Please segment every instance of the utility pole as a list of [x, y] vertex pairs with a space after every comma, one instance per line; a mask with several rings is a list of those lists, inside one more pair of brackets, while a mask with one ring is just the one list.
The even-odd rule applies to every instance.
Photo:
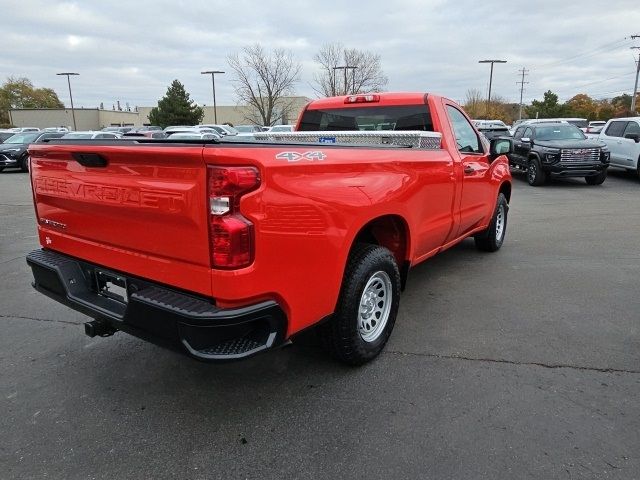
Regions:
[[489, 115], [490, 101], [491, 95], [492, 81], [494, 64], [497, 63], [507, 63], [507, 61], [505, 60], [482, 60], [477, 63], [489, 63], [491, 64], [490, 73], [490, 77], [488, 94], [487, 103], [487, 111], [486, 115], [488, 120]]
[[520, 93], [519, 114], [519, 119], [522, 119], [523, 99], [524, 84], [528, 84], [529, 82], [524, 82], [525, 75], [528, 75], [529, 70], [527, 70], [523, 66], [522, 70], [518, 70], [518, 71], [522, 76], [520, 81], [515, 83], [520, 84]]
[[55, 75], [62, 76], [66, 76], [68, 81], [68, 85], [70, 97], [72, 115], [74, 128], [74, 131], [77, 130], [73, 101], [70, 82], [70, 76], [78, 76], [79, 74], [80, 73], [70, 72], [64, 72], [62, 73], [58, 73]]
[[212, 79], [213, 100], [214, 110], [214, 123], [218, 125], [217, 116], [216, 93], [215, 90], [215, 75], [218, 74], [223, 74], [226, 72], [222, 71], [204, 71], [200, 73], [203, 74], [210, 74]]
[[[632, 115], [636, 115], [636, 98], [638, 90], [638, 80], [640, 72], [640, 52], [639, 54], [636, 69], [635, 81], [632, 99], [631, 104], [631, 111]], [[635, 39], [640, 38], [640, 35], [632, 35], [631, 38], [635, 40]], [[640, 49], [640, 47], [635, 46], [630, 49]]]

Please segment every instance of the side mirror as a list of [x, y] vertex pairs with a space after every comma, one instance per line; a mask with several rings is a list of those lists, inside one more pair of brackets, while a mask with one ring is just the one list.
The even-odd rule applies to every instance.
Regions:
[[528, 137], [523, 137], [520, 139], [522, 143], [530, 143], [531, 139]]
[[629, 134], [624, 135], [624, 138], [630, 139], [635, 141], [635, 143], [639, 143], [640, 141], [640, 134], [631, 133]]
[[498, 156], [505, 155], [509, 154], [513, 152], [513, 140], [510, 138], [501, 137], [497, 137], [490, 141], [490, 149], [489, 160], [491, 161], [495, 160]]

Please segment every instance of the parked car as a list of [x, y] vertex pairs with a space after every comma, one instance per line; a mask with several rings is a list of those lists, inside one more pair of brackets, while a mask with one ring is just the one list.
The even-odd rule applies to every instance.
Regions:
[[105, 127], [100, 131], [107, 132], [118, 133], [122, 134], [127, 133], [134, 130], [136, 128], [132, 126], [108, 126], [110, 127]]
[[221, 137], [222, 135], [217, 130], [210, 127], [200, 126], [192, 126], [182, 127], [176, 126], [178, 127], [169, 127], [164, 130], [164, 132], [168, 138], [178, 133], [191, 133], [195, 134], [200, 133], [212, 133], [217, 135]]
[[[328, 350], [338, 359], [353, 366], [370, 361], [382, 351], [392, 333], [408, 269], [471, 236], [480, 251], [498, 251], [505, 238], [512, 180], [506, 156], [513, 140], [500, 138], [485, 144], [460, 106], [445, 98], [425, 93], [380, 94], [318, 99], [305, 107], [298, 132], [277, 134], [288, 136], [286, 141], [267, 144], [220, 143], [214, 148], [197, 149], [168, 140], [119, 146], [117, 152], [105, 145], [91, 146], [92, 156], [72, 155], [79, 147], [72, 144], [32, 146], [33, 186], [38, 233], [42, 248], [27, 255], [38, 291], [93, 318], [84, 325], [88, 336], [108, 336], [119, 330], [171, 347], [204, 361], [225, 361], [244, 358], [278, 347], [303, 330], [317, 324]], [[396, 131], [368, 132], [337, 130], [374, 120], [396, 125]], [[319, 126], [330, 124], [335, 131], [318, 133]], [[108, 169], [93, 166], [96, 157], [109, 165]], [[495, 284], [496, 278], [487, 275], [486, 282]]]
[[504, 136], [511, 136], [508, 126], [503, 122], [499, 120], [475, 120], [474, 124], [480, 133], [481, 132], [488, 139], [490, 140], [497, 137]]
[[291, 125], [276, 125], [271, 127], [268, 131], [273, 133], [282, 132], [293, 132], [295, 128]]
[[158, 139], [167, 138], [167, 134], [161, 130], [160, 131], [156, 130], [150, 130], [146, 131], [142, 131], [128, 132], [123, 134], [121, 138], [153, 138]]
[[163, 131], [162, 127], [158, 126], [152, 126], [148, 125], [146, 126], [138, 127], [131, 131], [139, 132], [156, 131]]
[[231, 136], [236, 135], [239, 133], [238, 132], [235, 128], [228, 125], [222, 124], [219, 125], [215, 124], [207, 124], [203, 125], [199, 126], [202, 127], [212, 128], [222, 135], [225, 136]]
[[38, 132], [39, 130], [40, 132], [40, 128], [34, 127], [14, 127], [10, 129], [10, 130], [15, 133]]
[[36, 143], [41, 143], [47, 140], [62, 137], [65, 133], [53, 132], [33, 132], [15, 133], [0, 144], [0, 172], [7, 168], [18, 168], [27, 173], [29, 166], [28, 145]]
[[233, 128], [238, 131], [238, 135], [243, 136], [250, 136], [256, 133], [262, 132], [262, 130], [260, 126], [254, 125], [237, 125], [233, 127]]
[[533, 186], [542, 185], [550, 176], [567, 177], [583, 177], [589, 185], [599, 185], [605, 181], [609, 164], [609, 150], [597, 140], [588, 139], [578, 127], [567, 123], [536, 123], [532, 124], [521, 124], [517, 128], [513, 138], [514, 144], [513, 152], [508, 155], [510, 166], [526, 171], [528, 183]]
[[65, 134], [61, 138], [65, 140], [74, 139], [118, 139], [122, 137], [119, 133], [112, 131], [76, 131]]
[[606, 124], [608, 122], [604, 121], [590, 121], [586, 129], [585, 133], [592, 134], [596, 134], [600, 133], [600, 132]]
[[222, 138], [218, 133], [212, 131], [210, 132], [203, 131], [197, 132], [180, 132], [172, 134], [169, 138], [172, 140], [218, 140]]
[[611, 166], [619, 168], [623, 168], [640, 176], [640, 117], [629, 117], [625, 118], [618, 118], [609, 120], [597, 138], [608, 147], [611, 157]]

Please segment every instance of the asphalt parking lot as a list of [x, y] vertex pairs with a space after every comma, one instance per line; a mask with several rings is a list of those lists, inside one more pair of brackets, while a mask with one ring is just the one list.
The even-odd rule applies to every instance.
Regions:
[[0, 174], [0, 477], [4, 479], [231, 478], [402, 478], [471, 479], [640, 478], [640, 251], [638, 247], [640, 182], [629, 174], [613, 173], [601, 187], [590, 187], [580, 180], [557, 181], [541, 188], [528, 187], [523, 176], [516, 173], [506, 243], [497, 254], [478, 253], [470, 240], [412, 270], [392, 338], [381, 358], [362, 368], [347, 368], [328, 359], [310, 334], [289, 347], [238, 363], [219, 365], [203, 364], [120, 333], [106, 339], [85, 337], [82, 326], [85, 318], [33, 291], [24, 255], [38, 246], [27, 174], [7, 172]]

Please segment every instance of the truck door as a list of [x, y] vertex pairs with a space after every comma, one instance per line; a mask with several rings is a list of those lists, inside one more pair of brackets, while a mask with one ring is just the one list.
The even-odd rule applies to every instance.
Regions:
[[611, 165], [622, 167], [629, 165], [624, 161], [622, 144], [623, 136], [627, 123], [627, 121], [611, 121], [604, 131], [601, 134], [599, 138], [606, 144], [610, 152], [610, 159]]
[[626, 166], [636, 168], [636, 161], [637, 163], [640, 149], [639, 144], [633, 138], [625, 138], [629, 135], [640, 135], [640, 124], [635, 121], [629, 121], [624, 131], [621, 146], [621, 157]]
[[446, 108], [457, 146], [457, 151], [461, 161], [458, 165], [462, 172], [456, 176], [462, 180], [462, 189], [459, 203], [458, 212], [454, 211], [454, 215], [459, 215], [459, 226], [452, 239], [460, 236], [480, 225], [487, 216], [489, 205], [493, 206], [495, 202], [494, 194], [490, 181], [488, 153], [484, 151], [484, 147], [478, 135], [465, 115], [457, 107], [447, 104]]

